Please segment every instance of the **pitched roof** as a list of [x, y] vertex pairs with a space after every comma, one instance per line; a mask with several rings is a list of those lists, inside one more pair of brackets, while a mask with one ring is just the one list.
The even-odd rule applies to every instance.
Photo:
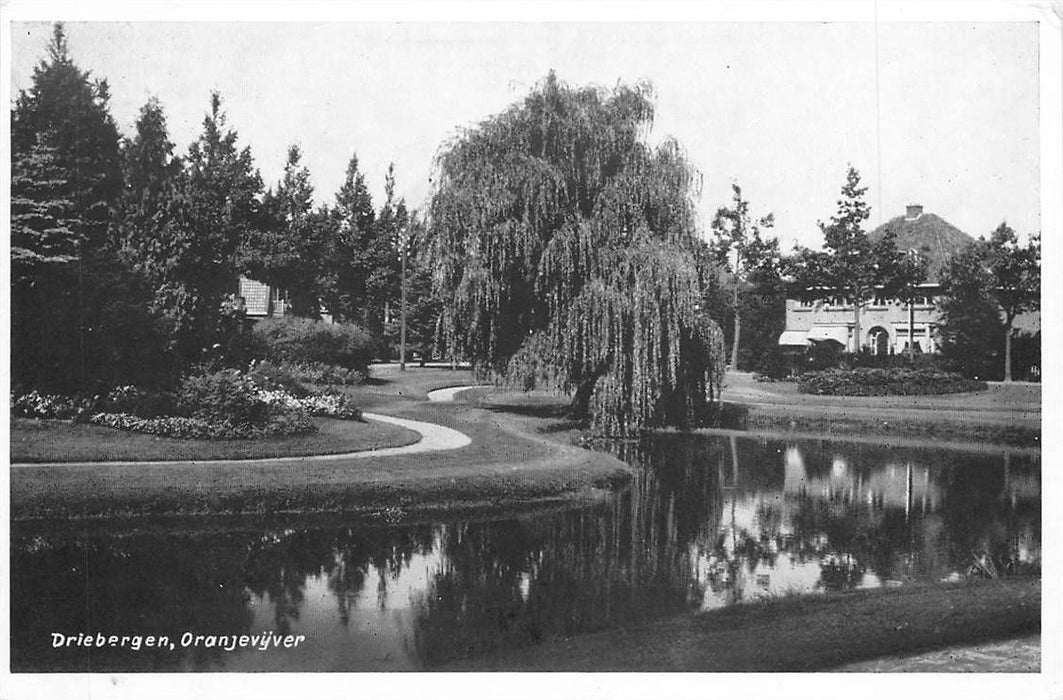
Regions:
[[974, 238], [934, 214], [922, 213], [913, 218], [899, 216], [881, 225], [868, 234], [872, 241], [880, 240], [888, 231], [893, 231], [896, 237], [895, 244], [898, 250], [903, 251], [914, 249], [928, 261], [928, 282], [938, 282], [944, 265], [950, 257], [975, 241]]

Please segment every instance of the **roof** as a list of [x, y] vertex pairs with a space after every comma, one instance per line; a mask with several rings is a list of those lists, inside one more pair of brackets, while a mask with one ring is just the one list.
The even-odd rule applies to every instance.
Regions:
[[975, 239], [933, 213], [923, 213], [913, 218], [899, 216], [881, 225], [868, 234], [872, 241], [880, 240], [889, 231], [893, 231], [896, 237], [895, 242], [897, 249], [901, 251], [916, 249], [928, 262], [928, 275], [927, 282], [934, 283], [939, 282], [942, 269], [950, 257], [975, 241]]

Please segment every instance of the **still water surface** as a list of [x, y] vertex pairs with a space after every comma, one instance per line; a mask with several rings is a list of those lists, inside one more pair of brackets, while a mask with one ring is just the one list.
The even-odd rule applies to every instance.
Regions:
[[[431, 669], [449, 661], [567, 636], [780, 595], [947, 580], [990, 569], [1040, 569], [1040, 457], [1036, 455], [905, 448], [837, 442], [671, 435], [607, 447], [638, 469], [630, 487], [591, 507], [512, 519], [315, 527], [246, 526], [180, 534], [50, 532], [20, 524], [12, 533], [12, 671], [338, 671]], [[67, 648], [52, 648], [52, 634], [167, 635], [176, 643], [174, 650]], [[266, 631], [307, 637], [298, 647], [264, 650], [206, 645], [208, 636], [255, 634]], [[183, 647], [179, 640], [185, 631], [206, 637], [198, 647]]]

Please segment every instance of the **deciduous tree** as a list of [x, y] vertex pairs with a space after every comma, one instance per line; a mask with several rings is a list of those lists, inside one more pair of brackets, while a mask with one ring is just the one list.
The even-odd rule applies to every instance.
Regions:
[[733, 331], [731, 347], [731, 367], [737, 369], [739, 365], [740, 344], [745, 295], [749, 290], [753, 277], [778, 267], [779, 255], [778, 240], [763, 238], [761, 230], [774, 226], [774, 216], [770, 214], [754, 220], [749, 211], [749, 202], [743, 199], [740, 185], [732, 184], [732, 206], [718, 208], [712, 223], [713, 241], [718, 264], [731, 272], [733, 292]]
[[567, 87], [551, 73], [523, 102], [465, 132], [439, 154], [437, 187], [431, 202], [429, 244], [450, 335], [479, 370], [531, 386], [544, 381], [574, 394], [573, 408], [601, 431], [616, 434], [662, 424], [691, 425], [705, 420], [718, 396], [723, 364], [720, 329], [699, 309], [700, 287], [692, 195], [698, 179], [673, 140], [655, 148], [644, 141], [654, 113], [649, 85], [619, 86], [612, 90]]

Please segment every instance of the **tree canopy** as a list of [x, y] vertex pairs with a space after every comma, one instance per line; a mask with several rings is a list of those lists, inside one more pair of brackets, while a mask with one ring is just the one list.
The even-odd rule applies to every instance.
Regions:
[[721, 332], [699, 307], [701, 275], [691, 195], [699, 181], [678, 144], [670, 140], [655, 148], [644, 141], [654, 115], [649, 85], [570, 88], [550, 73], [524, 101], [458, 136], [438, 155], [436, 188], [429, 213], [428, 245], [436, 262], [435, 279], [451, 339], [481, 371], [533, 386], [543, 382], [574, 392], [574, 409], [605, 433], [623, 433], [660, 424], [688, 425], [704, 421], [718, 395], [722, 366]]
[[859, 351], [862, 345], [861, 310], [880, 287], [888, 293], [901, 291], [900, 267], [902, 258], [894, 243], [895, 235], [891, 230], [877, 241], [872, 241], [862, 226], [870, 215], [870, 209], [865, 200], [867, 186], [861, 186], [859, 173], [853, 166], [849, 166], [836, 211], [828, 223], [818, 222], [824, 237], [824, 250], [819, 252], [800, 247], [791, 260], [790, 270], [794, 283], [794, 291], [797, 296], [807, 299], [827, 299], [842, 297], [846, 305], [851, 305], [854, 313], [854, 351]]
[[1020, 314], [1040, 308], [1040, 237], [1034, 234], [1024, 246], [1020, 243], [1014, 230], [1003, 221], [987, 238], [982, 237], [961, 254], [954, 257], [946, 267], [943, 282], [946, 295], [941, 303], [942, 319], [941, 331], [946, 353], [959, 361], [966, 370], [988, 376], [993, 372], [985, 365], [995, 359], [997, 354], [989, 350], [1003, 344], [1003, 376], [1005, 381], [1012, 380], [1012, 344], [1015, 320]]
[[746, 288], [755, 280], [763, 281], [777, 271], [780, 257], [777, 238], [765, 239], [760, 231], [774, 226], [774, 217], [770, 213], [756, 220], [750, 214], [748, 200], [743, 199], [740, 185], [732, 184], [732, 206], [720, 207], [715, 214], [711, 227], [714, 237], [712, 248], [718, 265], [731, 272], [733, 300], [732, 304], [733, 330], [731, 341], [731, 367], [737, 369], [739, 365], [741, 332]]
[[118, 131], [108, 109], [109, 95], [107, 85], [79, 68], [70, 57], [63, 24], [55, 24], [46, 59], [34, 69], [31, 88], [18, 94], [11, 116], [12, 170], [11, 174], [12, 280], [11, 294], [12, 376], [14, 384], [92, 392], [92, 377], [100, 371], [114, 371], [116, 354], [114, 327], [108, 323], [110, 308], [107, 297], [115, 286], [113, 252], [108, 234], [121, 188]]

